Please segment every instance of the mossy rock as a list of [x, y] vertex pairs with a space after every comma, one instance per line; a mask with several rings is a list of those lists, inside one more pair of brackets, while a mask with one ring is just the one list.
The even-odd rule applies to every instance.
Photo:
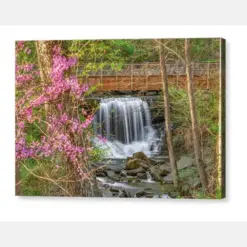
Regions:
[[127, 161], [126, 168], [127, 170], [131, 170], [136, 169], [140, 167], [140, 163], [139, 159], [130, 159], [128, 160]]
[[129, 170], [136, 169], [140, 167], [145, 168], [143, 169], [148, 169], [148, 164], [147, 166], [146, 162], [141, 159], [135, 158], [131, 158], [133, 159], [128, 159], [126, 165], [126, 169]]
[[135, 169], [129, 170], [126, 171], [127, 175], [133, 176], [137, 176], [138, 173], [144, 173], [144, 169], [141, 167]]
[[151, 165], [151, 162], [149, 158], [142, 152], [138, 152], [133, 154], [133, 158], [135, 158], [140, 159], [144, 161], [149, 165]]

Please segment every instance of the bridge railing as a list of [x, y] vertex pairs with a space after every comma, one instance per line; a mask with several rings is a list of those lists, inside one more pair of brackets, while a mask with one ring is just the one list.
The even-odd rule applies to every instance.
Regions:
[[[122, 65], [120, 70], [113, 69], [109, 66], [106, 66], [102, 69], [92, 70], [88, 72], [88, 76], [157, 76], [161, 74], [160, 67], [160, 63], [143, 63], [141, 64], [126, 64]], [[220, 63], [205, 62], [203, 63], [191, 63], [192, 69], [192, 76], [199, 76], [212, 77], [212, 75], [218, 75], [220, 68]], [[186, 68], [185, 64], [181, 62], [175, 63], [166, 63], [167, 74], [175, 76], [178, 75], [186, 75]], [[76, 69], [78, 74], [83, 71], [86, 65], [78, 65]]]

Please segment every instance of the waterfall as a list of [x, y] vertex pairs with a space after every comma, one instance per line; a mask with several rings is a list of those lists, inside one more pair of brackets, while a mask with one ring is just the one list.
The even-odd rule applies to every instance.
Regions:
[[141, 151], [150, 156], [158, 151], [156, 131], [152, 128], [150, 111], [147, 103], [139, 98], [135, 97], [123, 97], [121, 98], [106, 98], [101, 100], [99, 109], [95, 116], [93, 124], [95, 135], [105, 137], [106, 139], [103, 144], [99, 139], [96, 144], [101, 145], [101, 148], [108, 149], [109, 156], [117, 158], [124, 158], [130, 156], [136, 152]]

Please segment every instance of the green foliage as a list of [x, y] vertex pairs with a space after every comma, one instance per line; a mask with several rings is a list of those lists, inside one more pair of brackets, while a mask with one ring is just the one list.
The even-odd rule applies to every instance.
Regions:
[[134, 47], [129, 41], [125, 40], [76, 40], [72, 41], [67, 41], [63, 42], [63, 46], [65, 51], [66, 51], [66, 55], [71, 56], [76, 56], [79, 60], [79, 64], [86, 64], [83, 68], [82, 74], [85, 75], [92, 71], [97, 71], [109, 66], [115, 70], [121, 70], [122, 66], [126, 60], [126, 57], [132, 55], [134, 51]]
[[216, 199], [222, 199], [223, 197], [222, 190], [219, 186], [216, 190]]
[[106, 150], [98, 147], [94, 146], [93, 150], [89, 153], [90, 160], [93, 162], [102, 161], [105, 157], [106, 159]]
[[[218, 110], [219, 96], [217, 91], [211, 91], [197, 90], [195, 93], [195, 97], [197, 114], [200, 133], [203, 137], [205, 145], [208, 146], [214, 146], [219, 129], [218, 120]], [[191, 121], [190, 116], [187, 90], [181, 88], [171, 87], [169, 89], [170, 106], [171, 110], [171, 121], [175, 129], [175, 137], [177, 138], [181, 137], [185, 142], [191, 140], [191, 138], [187, 138], [187, 135], [191, 135]], [[185, 147], [193, 147], [190, 145], [185, 143]]]
[[[42, 190], [41, 181], [40, 181], [35, 177], [22, 165], [20, 167], [20, 177], [21, 185], [20, 183], [21, 189], [21, 191], [22, 195], [27, 196], [41, 196], [42, 194]], [[37, 170], [37, 162], [33, 159], [29, 159], [25, 161], [24, 164], [26, 167], [34, 172], [38, 171]]]
[[25, 48], [19, 52], [17, 58], [17, 62], [19, 65], [24, 64], [37, 64], [37, 56], [35, 46], [35, 42], [33, 41], [26, 41], [25, 43], [25, 47], [27, 47], [31, 50], [30, 54], [27, 54]]
[[42, 162], [31, 159], [27, 159], [21, 164], [20, 169], [21, 193], [25, 196], [31, 196], [52, 195], [50, 196], [59, 195], [66, 195], [60, 190], [59, 185], [63, 186], [63, 180], [58, 180], [67, 174], [66, 166], [62, 166], [56, 167], [56, 162], [49, 159], [43, 159]]
[[192, 60], [200, 62], [212, 61], [211, 62], [219, 61], [220, 55], [220, 39], [214, 38], [200, 38], [196, 39], [192, 39], [191, 45]]
[[96, 84], [92, 86], [91, 86], [88, 91], [86, 91], [84, 95], [86, 96], [84, 97], [86, 97], [93, 93], [94, 91], [95, 93], [95, 91], [99, 85], [100, 84]]
[[129, 55], [133, 55], [135, 50], [135, 48], [133, 44], [131, 44], [130, 40], [129, 42], [126, 40], [115, 40], [113, 41], [119, 49], [124, 51], [128, 53]]

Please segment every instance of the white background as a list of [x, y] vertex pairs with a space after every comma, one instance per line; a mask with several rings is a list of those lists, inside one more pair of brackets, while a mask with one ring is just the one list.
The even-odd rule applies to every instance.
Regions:
[[2, 247], [14, 247], [18, 246], [33, 247], [72, 247], [77, 246], [88, 247], [92, 246], [123, 247], [167, 247], [165, 246], [174, 247], [222, 247], [246, 247], [246, 228], [247, 224], [238, 222], [233, 223], [211, 222], [206, 223], [190, 222], [177, 223], [171, 222], [126, 222], [122, 223], [110, 222], [85, 222], [68, 222], [64, 223], [52, 222], [44, 222], [38, 223], [22, 222], [20, 223], [8, 223], [0, 224], [0, 230], [1, 234], [0, 243], [3, 243]]
[[[0, 219], [4, 221], [19, 221], [23, 220], [36, 221], [165, 221], [247, 221], [246, 210], [247, 206], [246, 185], [247, 176], [246, 147], [246, 128], [247, 124], [246, 113], [247, 84], [246, 80], [247, 62], [247, 26], [241, 26], [121, 26], [19, 26], [0, 27], [0, 120]], [[221, 200], [163, 200], [139, 200], [75, 198], [22, 198], [14, 196], [14, 170], [15, 166], [14, 151], [14, 40], [52, 39], [127, 38], [161, 38], [194, 37], [222, 37], [227, 39], [227, 169], [227, 199]]]
[[79, 0], [44, 0], [40, 1], [26, 0], [9, 0], [5, 1], [1, 0], [3, 7], [0, 7], [0, 23], [4, 24], [27, 25], [76, 25], [80, 24], [89, 25], [127, 25], [125, 24], [146, 25], [204, 25], [215, 24], [219, 25], [234, 24], [238, 25], [243, 24], [247, 24], [246, 11], [246, 0], [209, 0], [205, 1], [191, 0], [124, 0], [89, 0], [85, 1]]

